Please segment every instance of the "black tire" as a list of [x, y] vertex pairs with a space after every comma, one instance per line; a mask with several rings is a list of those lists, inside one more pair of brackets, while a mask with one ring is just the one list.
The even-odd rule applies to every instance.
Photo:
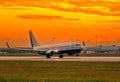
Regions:
[[47, 55], [46, 58], [49, 59], [52, 57], [49, 55]]
[[75, 56], [80, 56], [78, 54]]
[[63, 55], [59, 55], [59, 58], [63, 58]]
[[78, 52], [76, 55], [77, 56], [79, 56]]

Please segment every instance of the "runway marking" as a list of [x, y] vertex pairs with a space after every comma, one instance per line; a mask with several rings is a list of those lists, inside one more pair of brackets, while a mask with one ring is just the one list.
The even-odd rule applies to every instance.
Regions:
[[51, 57], [51, 59], [46, 59], [46, 57], [0, 57], [0, 60], [18, 60], [31, 61], [120, 61], [120, 57], [65, 57], [62, 59], [57, 58], [59, 57]]

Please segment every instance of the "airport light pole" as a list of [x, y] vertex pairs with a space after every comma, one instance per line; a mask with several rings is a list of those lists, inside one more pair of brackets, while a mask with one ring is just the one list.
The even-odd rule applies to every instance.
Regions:
[[97, 42], [98, 36], [97, 35], [95, 36], [96, 42], [96, 48], [97, 46]]

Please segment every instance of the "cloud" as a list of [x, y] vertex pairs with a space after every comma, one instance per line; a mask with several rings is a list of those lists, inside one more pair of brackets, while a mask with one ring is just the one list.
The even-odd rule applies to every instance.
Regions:
[[52, 7], [53, 9], [58, 10], [72, 12], [82, 13], [89, 14], [104, 15], [116, 16], [120, 16], [120, 2], [114, 2], [102, 1], [88, 0], [82, 1], [76, 0], [78, 1], [69, 1], [68, 4], [71, 5], [75, 5], [71, 7], [73, 8], [70, 7], [66, 8], [64, 8], [61, 6]]
[[111, 22], [118, 22], [119, 24], [120, 20], [112, 20], [106, 21], [102, 20], [104, 21], [95, 21], [98, 22], [106, 22], [110, 23]]
[[65, 20], [78, 21], [80, 19], [69, 18], [65, 18], [62, 16], [56, 16], [44, 15], [40, 15], [28, 14], [24, 14], [26, 15], [21, 15], [17, 16], [18, 18], [27, 19], [42, 19], [51, 20], [55, 19], [60, 20]]
[[26, 8], [17, 8], [11, 7], [13, 8], [9, 7], [7, 7], [3, 9], [12, 10], [32, 10], [34, 9]]
[[80, 13], [90, 14], [103, 15], [118, 16], [120, 16], [120, 2], [114, 2], [99, 0], [83, 0], [85, 1], [77, 0], [1, 0], [0, 3], [1, 5], [6, 6], [15, 6], [13, 5], [22, 6], [29, 6], [36, 7], [45, 8], [49, 8], [59, 11], [73, 12]]

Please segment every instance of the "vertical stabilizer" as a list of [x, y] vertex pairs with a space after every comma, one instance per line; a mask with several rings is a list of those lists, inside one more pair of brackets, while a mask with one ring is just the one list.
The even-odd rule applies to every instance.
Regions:
[[38, 43], [35, 38], [31, 30], [29, 32], [31, 44], [32, 47], [39, 46]]

